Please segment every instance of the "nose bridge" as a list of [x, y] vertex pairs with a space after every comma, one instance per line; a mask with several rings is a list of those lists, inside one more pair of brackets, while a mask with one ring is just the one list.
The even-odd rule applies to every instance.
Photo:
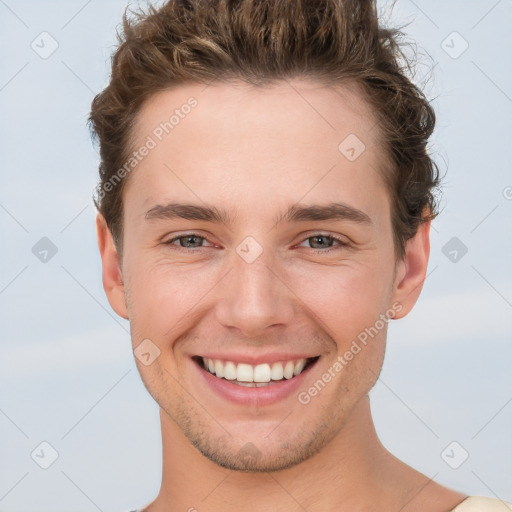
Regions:
[[232, 270], [226, 278], [217, 307], [217, 319], [224, 326], [238, 328], [245, 336], [256, 336], [264, 332], [267, 327], [287, 323], [293, 318], [293, 307], [288, 290], [273, 268], [274, 259], [272, 253], [268, 250], [264, 250], [251, 236], [237, 247], [232, 259]]

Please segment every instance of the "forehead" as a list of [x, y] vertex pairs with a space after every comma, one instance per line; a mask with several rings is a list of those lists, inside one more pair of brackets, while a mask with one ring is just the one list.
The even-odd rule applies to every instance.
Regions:
[[[335, 191], [343, 189], [355, 200], [369, 194], [372, 188], [382, 187], [381, 172], [383, 158], [376, 118], [358, 90], [349, 84], [335, 88], [304, 80], [288, 80], [257, 88], [240, 82], [183, 85], [155, 94], [143, 105], [136, 119], [133, 148], [140, 148], [151, 138], [152, 147], [129, 178], [125, 194], [135, 190], [146, 206], [160, 199], [159, 195], [186, 195], [188, 199], [216, 197], [220, 200], [257, 200], [259, 204], [267, 204], [271, 195], [274, 200], [285, 195], [294, 202], [306, 195], [331, 195], [326, 200], [337, 200]], [[166, 183], [175, 185], [171, 190]]]
[[[339, 136], [350, 133], [372, 139], [365, 142], [371, 143], [378, 136], [377, 119], [356, 84], [349, 82], [332, 88], [310, 80], [279, 80], [269, 85], [257, 86], [234, 80], [227, 82], [214, 82], [208, 85], [195, 83], [184, 84], [153, 94], [142, 106], [137, 116], [134, 131], [135, 144], [142, 143], [146, 135], [158, 132], [160, 124], [164, 131], [163, 136], [170, 135], [175, 139], [179, 139], [179, 133], [187, 131], [187, 123], [181, 122], [188, 117], [193, 118], [194, 128], [198, 136], [198, 140], [224, 137], [229, 131], [241, 136], [251, 129], [255, 135], [272, 137], [279, 135], [276, 142], [286, 143], [286, 134], [314, 144], [323, 141], [326, 134]], [[192, 102], [195, 106], [189, 107]]]

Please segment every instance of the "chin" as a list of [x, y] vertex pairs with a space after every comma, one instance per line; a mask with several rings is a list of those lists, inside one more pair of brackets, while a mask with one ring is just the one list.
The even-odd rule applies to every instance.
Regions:
[[245, 439], [236, 439], [228, 435], [223, 435], [219, 438], [202, 434], [193, 436], [191, 431], [184, 432], [190, 441], [201, 454], [215, 464], [231, 471], [254, 473], [265, 473], [281, 471], [291, 468], [306, 461], [322, 450], [335, 436], [335, 432], [330, 430], [327, 425], [322, 424], [307, 433], [303, 431], [299, 434], [293, 434], [293, 438], [290, 438], [290, 432], [284, 429], [281, 435], [287, 434], [288, 438], [272, 439], [272, 435], [265, 438], [259, 435], [253, 436], [251, 441], [246, 434]]

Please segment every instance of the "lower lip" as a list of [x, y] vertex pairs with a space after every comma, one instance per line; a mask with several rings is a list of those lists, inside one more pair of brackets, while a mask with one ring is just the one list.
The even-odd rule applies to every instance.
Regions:
[[218, 378], [203, 368], [197, 363], [193, 361], [194, 365], [197, 369], [208, 386], [216, 393], [226, 400], [242, 405], [261, 406], [266, 405], [270, 405], [285, 399], [294, 394], [304, 381], [308, 373], [316, 364], [319, 360], [316, 360], [306, 368], [298, 375], [288, 380], [278, 381], [274, 384], [263, 387], [249, 387], [241, 386], [223, 378]]

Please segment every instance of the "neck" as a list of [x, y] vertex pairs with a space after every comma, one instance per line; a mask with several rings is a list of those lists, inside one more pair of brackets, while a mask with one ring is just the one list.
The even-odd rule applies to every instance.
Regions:
[[216, 465], [197, 451], [165, 412], [161, 411], [163, 451], [163, 469], [161, 490], [155, 501], [145, 511], [150, 512], [198, 511], [205, 510], [211, 512], [237, 512], [242, 509], [251, 512], [267, 509], [285, 512], [297, 510], [298, 505], [309, 511], [341, 510], [354, 511], [382, 508], [385, 503], [389, 506], [404, 505], [424, 481], [421, 475], [396, 459], [381, 444], [377, 436], [371, 416], [369, 400], [366, 395], [360, 401], [336, 437], [317, 454], [298, 465], [285, 470], [271, 473], [247, 473], [231, 471]]

